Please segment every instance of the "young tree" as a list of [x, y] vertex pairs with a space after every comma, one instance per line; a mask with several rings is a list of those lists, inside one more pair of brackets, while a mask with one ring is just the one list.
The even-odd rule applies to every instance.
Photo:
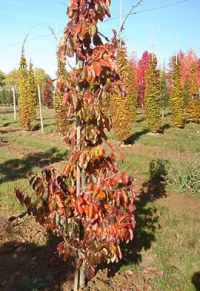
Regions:
[[112, 120], [112, 124], [115, 134], [120, 141], [124, 141], [128, 137], [130, 133], [130, 129], [136, 116], [136, 91], [134, 86], [135, 84], [135, 74], [133, 69], [127, 57], [125, 45], [123, 44], [121, 48], [118, 49], [118, 68], [119, 66], [118, 72], [122, 79], [122, 83], [127, 95], [124, 97], [118, 90], [111, 94], [110, 103], [110, 109]]
[[[67, 78], [67, 72], [65, 68], [65, 64], [58, 59], [58, 63], [57, 76], [58, 80], [57, 83], [58, 85], [56, 89], [55, 98], [55, 115], [56, 127], [56, 131], [59, 135], [63, 136], [66, 135], [66, 134], [68, 130], [68, 123], [67, 108], [66, 104], [63, 103], [63, 92], [64, 94], [62, 83], [60, 80], [62, 80], [65, 78]], [[61, 87], [60, 85], [61, 83]]]
[[188, 75], [186, 75], [184, 83], [183, 91], [184, 101], [184, 108], [186, 108], [188, 103], [189, 95], [189, 86]]
[[[99, 20], [103, 21], [105, 15], [110, 16], [109, 8], [110, 0], [95, 0], [91, 2], [85, 1], [71, 0], [67, 12], [69, 20], [60, 43], [60, 57], [62, 61], [67, 56], [72, 57], [76, 54], [79, 60], [80, 66], [71, 72], [68, 78], [58, 80], [57, 88], [64, 88], [64, 100], [67, 104], [69, 116], [76, 116], [76, 121], [67, 135], [65, 141], [72, 147], [72, 155], [66, 164], [63, 175], [59, 175], [54, 169], [43, 170], [43, 177], [31, 176], [30, 182], [40, 200], [40, 204], [31, 202], [30, 198], [25, 198], [23, 193], [18, 190], [16, 193], [22, 204], [26, 205], [28, 209], [47, 230], [51, 230], [63, 239], [59, 244], [57, 248], [59, 252], [66, 260], [71, 259], [77, 269], [82, 269], [87, 277], [91, 278], [95, 273], [95, 267], [102, 262], [117, 262], [122, 256], [120, 246], [121, 241], [127, 242], [133, 239], [133, 230], [135, 226], [133, 202], [135, 195], [131, 177], [124, 172], [119, 172], [116, 161], [115, 150], [107, 155], [103, 145], [104, 141], [113, 149], [107, 141], [105, 130], [110, 128], [109, 120], [102, 111], [102, 100], [108, 97], [113, 86], [118, 84], [120, 79], [117, 73], [116, 52], [118, 44], [115, 33], [112, 41], [102, 41], [102, 34], [98, 31], [97, 24]], [[73, 289], [77, 290], [77, 286]]]
[[162, 119], [165, 115], [166, 109], [168, 105], [169, 97], [168, 87], [167, 82], [167, 78], [165, 68], [161, 71], [160, 72], [160, 93], [162, 114]]
[[30, 62], [27, 78], [28, 86], [27, 84], [28, 88], [27, 89], [29, 93], [27, 101], [28, 104], [29, 102], [29, 107], [31, 119], [32, 120], [36, 118], [36, 107], [37, 103], [36, 96], [36, 84], [34, 74], [33, 68], [33, 64]]
[[42, 93], [42, 104], [48, 108], [52, 108], [53, 106], [53, 87], [50, 81], [50, 80], [43, 86]]
[[136, 82], [138, 101], [138, 105], [141, 109], [142, 108], [144, 107], [144, 103], [145, 85], [145, 73], [147, 69], [148, 65], [149, 55], [151, 55], [147, 52], [149, 51], [145, 51], [142, 55], [141, 59], [139, 59], [137, 66]]
[[181, 79], [180, 68], [181, 64], [179, 60], [175, 60], [174, 58], [173, 67], [173, 82], [172, 91], [170, 97], [171, 120], [171, 122], [174, 127], [181, 128], [184, 126], [184, 103], [183, 92], [181, 86]]
[[189, 96], [187, 104], [186, 113], [186, 120], [190, 122], [198, 123], [200, 119], [200, 110], [199, 93], [197, 80], [196, 73], [197, 69], [195, 64], [194, 62], [191, 66], [190, 70], [191, 76], [191, 80], [189, 86]]
[[20, 125], [21, 129], [26, 131], [30, 130], [32, 116], [31, 115], [31, 110], [29, 96], [30, 91], [29, 89], [28, 74], [26, 61], [23, 50], [22, 50], [20, 63], [19, 72], [19, 95], [18, 93], [19, 99], [19, 115]]
[[157, 65], [157, 61], [156, 57], [153, 55], [149, 57], [148, 65], [145, 76], [145, 107], [145, 113], [147, 120], [149, 132], [156, 133], [160, 130], [161, 124], [160, 102], [161, 101], [160, 96], [160, 81], [159, 72], [156, 67]]

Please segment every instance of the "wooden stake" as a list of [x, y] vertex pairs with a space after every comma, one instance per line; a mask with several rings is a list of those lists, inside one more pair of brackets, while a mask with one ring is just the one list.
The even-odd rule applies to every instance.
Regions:
[[74, 291], [77, 291], [78, 289], [79, 274], [79, 270], [77, 269], [75, 269], [74, 278]]
[[[81, 191], [81, 187], [84, 188], [85, 186], [85, 173], [81, 171], [80, 167], [77, 162], [76, 170], [77, 169], [76, 188], [76, 193], [77, 197], [79, 196]], [[76, 288], [83, 287], [85, 286], [85, 277], [83, 265], [79, 270], [75, 270], [74, 284], [74, 288], [76, 285]], [[81, 148], [80, 142], [81, 140], [81, 121], [79, 116], [77, 116], [77, 149], [80, 150]], [[83, 66], [83, 62], [77, 58], [77, 64], [79, 68], [82, 68]], [[80, 88], [79, 88], [80, 90], [82, 89]], [[78, 289], [73, 289], [76, 290]]]

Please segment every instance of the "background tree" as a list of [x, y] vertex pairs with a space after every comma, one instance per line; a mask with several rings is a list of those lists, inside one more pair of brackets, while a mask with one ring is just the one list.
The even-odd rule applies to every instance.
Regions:
[[31, 119], [35, 119], [36, 117], [36, 109], [37, 103], [36, 96], [36, 85], [34, 73], [33, 69], [33, 65], [30, 61], [29, 67], [27, 79], [27, 83], [29, 95], [27, 102], [29, 102], [29, 106]]
[[145, 72], [148, 66], [149, 55], [148, 51], [144, 51], [144, 52], [142, 55], [141, 60], [140, 58], [137, 64], [137, 70], [136, 81], [137, 93], [138, 105], [141, 109], [142, 108], [144, 107], [144, 103], [145, 85]]
[[171, 120], [172, 125], [178, 128], [182, 128], [184, 125], [184, 103], [183, 92], [181, 86], [181, 76], [180, 69], [181, 65], [180, 60], [174, 58], [173, 65], [173, 76], [172, 74], [173, 82], [172, 91], [170, 97]]
[[36, 85], [40, 85], [41, 87], [48, 82], [49, 79], [50, 81], [50, 76], [46, 73], [44, 69], [40, 68], [35, 68], [34, 70], [34, 74]]
[[61, 85], [61, 81], [59, 80], [64, 80], [62, 79], [67, 78], [67, 72], [65, 68], [65, 63], [61, 62], [58, 58], [57, 80], [58, 88], [56, 88], [55, 97], [55, 115], [56, 127], [56, 131], [58, 134], [62, 136], [66, 135], [68, 128], [68, 123], [67, 108], [66, 104], [63, 103], [63, 88]]
[[153, 55], [149, 57], [148, 66], [146, 71], [145, 78], [145, 109], [145, 113], [148, 125], [149, 132], [156, 133], [160, 130], [161, 125], [161, 121], [160, 102], [161, 101], [160, 94], [160, 79], [159, 72], [156, 68], [157, 64], [157, 60], [155, 56]]
[[[198, 60], [198, 59], [195, 53], [192, 49], [190, 49], [185, 53], [178, 54], [178, 57], [181, 63], [180, 74], [181, 72], [181, 84], [182, 90], [184, 87], [184, 85], [185, 83], [187, 77], [188, 79], [189, 84], [190, 82], [193, 77], [193, 75], [191, 71], [191, 67], [193, 64], [197, 64]], [[196, 77], [197, 79], [197, 69], [195, 72]]]
[[53, 91], [54, 89], [52, 85], [50, 80], [43, 86], [42, 93], [42, 104], [48, 108], [52, 108], [53, 106]]
[[14, 69], [12, 70], [7, 74], [6, 75], [5, 82], [7, 89], [9, 89], [13, 87], [14, 86], [16, 88], [18, 88], [19, 84], [19, 80], [20, 76], [19, 71], [18, 69]]
[[199, 90], [197, 80], [197, 76], [196, 74], [197, 68], [195, 63], [193, 63], [190, 68], [191, 80], [189, 84], [189, 96], [187, 104], [186, 113], [186, 120], [190, 122], [198, 123], [200, 119], [200, 109], [199, 94]]
[[5, 82], [6, 74], [4, 73], [0, 70], [0, 86], [2, 89], [5, 85]]
[[24, 55], [24, 51], [22, 50], [20, 62], [19, 73], [19, 90], [18, 88], [19, 94], [19, 114], [20, 126], [22, 130], [30, 130], [32, 116], [31, 113], [31, 105], [29, 101], [29, 94], [30, 92], [29, 87], [28, 74], [26, 60]]
[[6, 78], [6, 74], [4, 73], [0, 70], [0, 104], [4, 105], [7, 104], [11, 105], [13, 102], [13, 98], [12, 93], [10, 89], [6, 88], [5, 84], [6, 84], [5, 80]]
[[127, 57], [126, 49], [124, 43], [123, 43], [121, 48], [118, 49], [118, 72], [122, 79], [122, 83], [127, 95], [125, 97], [118, 91], [111, 94], [110, 101], [110, 109], [112, 120], [113, 127], [115, 134], [120, 141], [124, 141], [128, 137], [130, 133], [130, 129], [136, 116], [136, 100], [135, 79], [135, 74], [131, 65]]
[[185, 77], [185, 78], [183, 90], [184, 102], [184, 108], [186, 108], [188, 103], [189, 95], [189, 79], [187, 74]]
[[160, 93], [162, 114], [162, 117], [164, 117], [166, 112], [167, 106], [168, 106], [169, 96], [167, 80], [167, 75], [164, 67], [163, 70], [160, 71]]

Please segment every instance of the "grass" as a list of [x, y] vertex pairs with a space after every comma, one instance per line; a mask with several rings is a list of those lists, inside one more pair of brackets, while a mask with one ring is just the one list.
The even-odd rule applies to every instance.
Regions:
[[[175, 176], [178, 172], [182, 176], [189, 162], [198, 161], [200, 152], [200, 124], [187, 124], [184, 129], [180, 130], [169, 127], [169, 115], [163, 120], [163, 135], [148, 135], [146, 123], [141, 113], [133, 127], [128, 141], [132, 146], [118, 147], [124, 154], [125, 162], [120, 165], [120, 169], [126, 170], [135, 177], [136, 188], [141, 197], [136, 202], [137, 209], [136, 214], [137, 226], [135, 232], [135, 240], [125, 250], [125, 260], [120, 263], [121, 270], [131, 270], [139, 276], [144, 273], [149, 275], [148, 283], [155, 290], [198, 290], [199, 286], [200, 244], [199, 238], [200, 228], [200, 217], [193, 217], [187, 210], [187, 204], [184, 211], [174, 212], [172, 208], [159, 204], [159, 198], [167, 194], [169, 187], [162, 176], [169, 162], [176, 171], [169, 173]], [[42, 166], [66, 160], [69, 154], [66, 145], [62, 143], [62, 138], [55, 135], [54, 110], [43, 110], [45, 128], [45, 134], [41, 134], [38, 120], [34, 123], [32, 132], [28, 133], [19, 131], [19, 123], [13, 121], [13, 114], [9, 111], [5, 114], [0, 114], [0, 124], [4, 126], [0, 131], [0, 141], [2, 145], [0, 149], [0, 200], [1, 206], [18, 210], [22, 209], [15, 197], [13, 189], [16, 187], [31, 193], [26, 177], [29, 171], [39, 171]], [[179, 190], [181, 185], [170, 183], [170, 189]], [[112, 132], [108, 134], [113, 144], [118, 144]], [[36, 287], [40, 282], [28, 282], [24, 284]], [[189, 188], [184, 190], [190, 196]]]
[[200, 259], [197, 253], [200, 241], [198, 239], [200, 228], [200, 219], [192, 219], [186, 214], [181, 214], [180, 216], [176, 216], [168, 209], [158, 206], [159, 220], [160, 228], [156, 234], [156, 244], [152, 250], [156, 255], [155, 260], [152, 264], [153, 267], [159, 270], [159, 274], [153, 278], [153, 283], [157, 291], [158, 290], [174, 290], [178, 287], [182, 290], [189, 290], [189, 285], [192, 291], [191, 279], [194, 273], [198, 271]]

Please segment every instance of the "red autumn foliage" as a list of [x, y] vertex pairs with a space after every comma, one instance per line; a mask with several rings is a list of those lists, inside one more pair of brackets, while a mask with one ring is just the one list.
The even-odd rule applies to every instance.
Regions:
[[[106, 15], [110, 16], [109, 7], [111, 0], [95, 0], [91, 1], [81, 0], [71, 0], [67, 12], [69, 21], [64, 30], [64, 34], [60, 42], [59, 56], [62, 61], [67, 57], [72, 57], [76, 55], [84, 65], [70, 72], [68, 77], [64, 79], [60, 78], [57, 83], [57, 88], [63, 91], [63, 100], [67, 106], [69, 117], [76, 116], [77, 120], [64, 140], [72, 148], [72, 156], [66, 163], [63, 173], [59, 174], [55, 169], [50, 168], [42, 169], [42, 176], [30, 175], [30, 184], [37, 195], [37, 203], [31, 202], [30, 197], [26, 198], [22, 192], [16, 192], [20, 202], [26, 206], [29, 214], [34, 215], [39, 223], [48, 230], [63, 239], [56, 249], [65, 260], [71, 260], [77, 269], [84, 265], [85, 275], [90, 279], [95, 273], [95, 267], [102, 262], [117, 262], [122, 256], [120, 245], [122, 241], [128, 242], [133, 239], [133, 232], [135, 225], [134, 212], [135, 208], [134, 203], [135, 194], [133, 184], [133, 178], [124, 172], [120, 174], [116, 160], [116, 151], [107, 141], [105, 130], [110, 130], [111, 126], [110, 121], [103, 111], [102, 106], [102, 101], [107, 98], [114, 86], [123, 92], [121, 85], [120, 77], [117, 72], [116, 52], [118, 43], [115, 31], [112, 39], [103, 43], [102, 36], [97, 27], [97, 21], [102, 21]], [[103, 146], [104, 141], [113, 151], [107, 155]], [[81, 139], [77, 141], [79, 127], [80, 129]], [[79, 171], [82, 176], [81, 182], [79, 179]], [[79, 182], [81, 186], [79, 190]]]
[[145, 51], [142, 55], [141, 60], [140, 58], [137, 64], [137, 65], [136, 84], [138, 97], [138, 106], [141, 108], [145, 107], [144, 106], [144, 101], [145, 83], [145, 72], [148, 66], [149, 55], [148, 51]]

